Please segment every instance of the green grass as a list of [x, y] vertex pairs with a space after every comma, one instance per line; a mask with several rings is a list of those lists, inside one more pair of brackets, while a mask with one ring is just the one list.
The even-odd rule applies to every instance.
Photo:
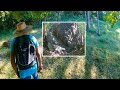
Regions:
[[[86, 67], [87, 78], [100, 78], [105, 79], [103, 78], [110, 79], [108, 78], [113, 79], [119, 79], [120, 73], [119, 74], [120, 70], [119, 68], [120, 66], [120, 59], [119, 55], [120, 49], [119, 44], [120, 46], [120, 40], [119, 36], [120, 34], [116, 29], [116, 27], [112, 28], [114, 29], [109, 29], [108, 31], [107, 27], [105, 30], [106, 24], [101, 22], [100, 22], [102, 35], [101, 36], [97, 36], [96, 33], [91, 33], [87, 32], [87, 40], [86, 44], [87, 43], [86, 47], [87, 52]], [[92, 29], [94, 32], [96, 28], [92, 28]], [[92, 73], [94, 73], [93, 76], [94, 77], [90, 76], [93, 74]], [[91, 71], [92, 69], [93, 71], [93, 72]], [[94, 23], [93, 24], [94, 26]]]
[[[101, 35], [102, 36], [98, 36], [96, 33], [97, 28], [96, 25], [97, 25], [95, 19], [91, 25], [91, 27], [90, 32], [86, 32], [86, 57], [80, 58], [79, 57], [73, 58], [63, 57], [65, 58], [59, 57], [60, 58], [53, 57], [55, 58], [49, 57], [44, 57], [43, 59], [44, 69], [43, 74], [39, 73], [42, 79], [119, 79], [120, 77], [120, 35], [120, 30], [119, 25], [120, 27], [120, 22], [116, 24], [113, 28], [110, 28], [110, 25], [106, 24], [106, 22], [102, 21], [100, 21]], [[3, 47], [1, 47], [0, 50], [0, 55], [3, 56], [3, 60], [0, 61], [0, 78], [10, 79], [17, 79], [17, 77], [11, 66], [9, 58], [9, 48]], [[9, 33], [7, 32], [0, 32], [0, 39], [1, 43], [7, 39], [11, 39], [10, 40], [14, 37], [12, 34], [13, 29]], [[37, 38], [40, 44], [42, 44], [42, 36], [41, 29], [34, 29], [31, 33]], [[83, 21], [85, 20], [77, 17], [72, 18], [69, 20], [76, 20], [73, 18], [76, 18], [78, 22], [79, 20]]]

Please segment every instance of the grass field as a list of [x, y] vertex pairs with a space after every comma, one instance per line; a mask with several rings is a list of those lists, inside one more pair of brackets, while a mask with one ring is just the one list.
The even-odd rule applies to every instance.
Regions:
[[[93, 21], [92, 25], [91, 23], [91, 28], [90, 32], [86, 32], [86, 57], [78, 58], [80, 57], [69, 58], [71, 57], [63, 57], [65, 58], [59, 57], [60, 58], [54, 57], [55, 58], [49, 57], [44, 57], [43, 59], [44, 69], [43, 74], [39, 73], [42, 79], [119, 79], [120, 77], [120, 46], [119, 48], [120, 42], [120, 27], [119, 29], [120, 23], [118, 23], [112, 28], [104, 22], [100, 20], [101, 36], [98, 36], [96, 33], [97, 28], [96, 25], [96, 21]], [[17, 79], [17, 77], [11, 66], [9, 56], [10, 52], [10, 48], [4, 47], [2, 47], [2, 43], [6, 40], [10, 40], [14, 37], [12, 34], [13, 30], [10, 30], [8, 34], [8, 32], [0, 32], [0, 74], [0, 79]], [[34, 29], [31, 33], [37, 38], [40, 44], [42, 44], [42, 36], [41, 29]]]

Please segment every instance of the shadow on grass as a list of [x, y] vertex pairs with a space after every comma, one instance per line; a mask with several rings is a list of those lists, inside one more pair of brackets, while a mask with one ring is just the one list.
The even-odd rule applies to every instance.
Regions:
[[[119, 37], [120, 33], [118, 34], [117, 35], [115, 31], [108, 31], [103, 34], [101, 32], [101, 36], [97, 36], [95, 32], [93, 33], [94, 32], [87, 33], [86, 42], [86, 60], [84, 62], [83, 67], [82, 64], [80, 65], [82, 69], [80, 73], [79, 69], [80, 71], [80, 68], [77, 68], [77, 64], [74, 64], [74, 66], [70, 67], [71, 63], [73, 64], [74, 62], [77, 63], [78, 63], [78, 61], [76, 61], [71, 58], [50, 58], [52, 59], [47, 58], [46, 63], [45, 69], [51, 69], [53, 70], [48, 70], [49, 75], [47, 76], [46, 74], [45, 78], [60, 79], [68, 78], [81, 79], [81, 78], [84, 79], [119, 79], [120, 77], [120, 57], [118, 52], [120, 52], [120, 48], [119, 47], [120, 43], [120, 39]], [[66, 71], [67, 73], [68, 76], [66, 76]], [[79, 62], [79, 65], [81, 63], [83, 62]], [[70, 68], [69, 70], [68, 72], [68, 68]], [[46, 73], [47, 71], [47, 70], [45, 71]], [[78, 73], [80, 74], [75, 74]]]
[[119, 79], [120, 77], [120, 58], [118, 52], [120, 52], [120, 47], [119, 49], [120, 42], [120, 38], [117, 37], [120, 35], [120, 32], [118, 36], [116, 31], [107, 31], [107, 33], [103, 34], [100, 36], [95, 36], [95, 34], [94, 33], [90, 33], [88, 32], [87, 38], [86, 42], [87, 40], [86, 55], [87, 53], [85, 68], [85, 74], [84, 78], [89, 79]]
[[[119, 37], [120, 33], [117, 35], [115, 32], [113, 36], [112, 34], [113, 32], [110, 33], [110, 32], [107, 31], [107, 33], [106, 33], [101, 36], [96, 36], [96, 33], [91, 33], [93, 32], [87, 33], [86, 44], [86, 59], [82, 65], [82, 62], [78, 62], [81, 60], [76, 60], [76, 58], [45, 58], [43, 62], [45, 71], [44, 70], [44, 74], [45, 74], [43, 78], [58, 79], [64, 79], [68, 78], [79, 79], [115, 79], [119, 79], [120, 77], [120, 57], [118, 52], [120, 52], [120, 48], [119, 47], [120, 43], [120, 39]], [[0, 70], [1, 76], [4, 75], [6, 75], [2, 78], [17, 78], [11, 66], [10, 67], [10, 62], [7, 61], [2, 64], [1, 63]], [[37, 30], [37, 28], [34, 33], [32, 33], [38, 40], [41, 45], [42, 34], [42, 30], [41, 29]], [[4, 49], [0, 51], [2, 56], [5, 55], [6, 57], [4, 58], [7, 58], [9, 54], [9, 50]], [[107, 37], [103, 37], [103, 35], [107, 35]], [[78, 66], [82, 66], [81, 67], [78, 68]], [[83, 68], [81, 71], [80, 68]], [[108, 36], [108, 32], [110, 34]], [[8, 55], [6, 54], [7, 52], [8, 54]], [[3, 51], [5, 52], [2, 52]]]
[[44, 68], [45, 70], [43, 74], [45, 76], [41, 78], [48, 79], [79, 79], [83, 78], [85, 70], [84, 69], [85, 65], [84, 67], [85, 63], [85, 59], [73, 57], [56, 57], [52, 58], [48, 57], [50, 58], [46, 58], [46, 60], [44, 60], [43, 65], [44, 63]]
[[[69, 58], [60, 58], [65, 60], [60, 61], [62, 62], [58, 64], [54, 69], [55, 72], [54, 73], [52, 77], [52, 78], [57, 79], [65, 79], [66, 78], [65, 75], [66, 70], [68, 67], [68, 66], [72, 60], [70, 59], [72, 58], [67, 57]], [[58, 60], [57, 62], [59, 62]], [[58, 59], [59, 59], [59, 58], [58, 57]]]

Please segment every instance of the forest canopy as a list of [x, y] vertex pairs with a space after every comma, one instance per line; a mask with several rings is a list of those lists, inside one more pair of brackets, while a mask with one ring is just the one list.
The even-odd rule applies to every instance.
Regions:
[[[69, 21], [69, 18], [76, 18], [74, 17], [78, 16], [82, 18], [87, 21], [87, 28], [89, 31], [90, 27], [90, 21], [91, 23], [92, 19], [96, 19], [105, 21], [109, 23], [110, 23], [111, 27], [112, 27], [118, 22], [120, 18], [120, 14], [119, 11], [0, 11], [0, 30], [9, 30], [15, 27], [16, 24], [21, 21], [25, 21], [27, 24], [31, 24], [35, 27], [41, 27], [41, 22], [44, 21], [64, 21], [66, 18], [67, 17]], [[99, 26], [98, 24], [98, 28], [99, 30]]]

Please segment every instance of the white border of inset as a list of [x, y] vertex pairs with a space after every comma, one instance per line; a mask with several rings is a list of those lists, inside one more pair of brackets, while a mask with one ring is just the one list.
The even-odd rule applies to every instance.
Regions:
[[[82, 22], [74, 21], [42, 21], [42, 56], [45, 57], [86, 57], [86, 22]], [[43, 55], [43, 23], [84, 23], [85, 25], [85, 55], [67, 55], [53, 56], [47, 55]]]

